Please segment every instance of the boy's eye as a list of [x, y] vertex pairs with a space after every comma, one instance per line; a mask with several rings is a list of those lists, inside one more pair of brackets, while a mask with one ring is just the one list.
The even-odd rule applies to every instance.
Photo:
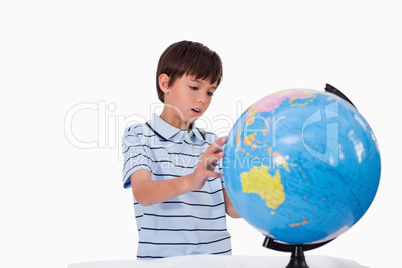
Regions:
[[194, 90], [198, 90], [198, 87], [192, 86], [190, 86], [190, 89]]
[[207, 96], [211, 96], [211, 97], [215, 94], [211, 92], [206, 93], [209, 95]]

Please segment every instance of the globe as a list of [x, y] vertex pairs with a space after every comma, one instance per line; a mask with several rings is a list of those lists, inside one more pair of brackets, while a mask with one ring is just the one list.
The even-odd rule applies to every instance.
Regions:
[[231, 130], [224, 148], [225, 154], [222, 163], [227, 192], [234, 206], [243, 218], [267, 237], [277, 241], [297, 245], [304, 245], [320, 243], [331, 240], [348, 230], [365, 214], [375, 197], [379, 183], [381, 167], [379, 148], [374, 133], [365, 119], [351, 103], [329, 92], [302, 89], [278, 91], [259, 100], [248, 108], [238, 119]]

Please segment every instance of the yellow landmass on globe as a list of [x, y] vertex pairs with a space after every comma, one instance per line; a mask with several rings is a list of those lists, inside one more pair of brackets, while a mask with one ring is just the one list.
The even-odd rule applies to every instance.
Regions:
[[273, 177], [268, 173], [269, 167], [265, 166], [255, 167], [251, 168], [248, 172], [242, 172], [240, 176], [241, 178], [241, 182], [244, 193], [255, 193], [259, 195], [266, 203], [268, 207], [275, 210], [278, 207], [284, 202], [285, 198], [285, 194], [283, 186], [281, 182], [281, 178], [280, 173], [278, 169]]

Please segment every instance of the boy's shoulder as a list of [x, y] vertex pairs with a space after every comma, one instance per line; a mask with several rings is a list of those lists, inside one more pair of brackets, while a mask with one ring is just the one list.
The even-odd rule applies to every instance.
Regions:
[[138, 144], [142, 144], [146, 143], [146, 138], [150, 135], [149, 130], [146, 126], [146, 123], [136, 123], [127, 127], [124, 132], [122, 140], [122, 143], [128, 145]]
[[146, 123], [136, 123], [127, 127], [124, 132], [125, 135], [132, 134], [140, 134], [140, 135], [147, 131]]

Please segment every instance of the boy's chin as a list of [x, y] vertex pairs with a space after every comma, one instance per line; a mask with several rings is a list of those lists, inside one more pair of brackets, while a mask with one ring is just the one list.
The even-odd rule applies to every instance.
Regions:
[[191, 125], [195, 123], [197, 119], [199, 119], [200, 116], [195, 116], [191, 118], [187, 121], [187, 124]]

